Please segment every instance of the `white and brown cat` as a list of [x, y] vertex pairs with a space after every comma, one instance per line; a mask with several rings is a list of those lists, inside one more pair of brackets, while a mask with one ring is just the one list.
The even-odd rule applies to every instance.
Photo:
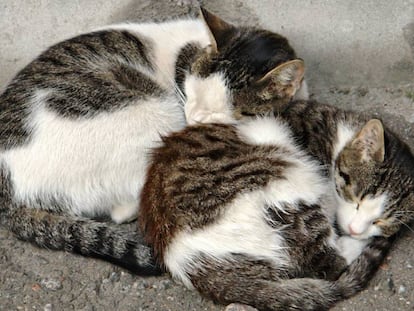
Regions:
[[[154, 268], [149, 250], [137, 235], [121, 231], [120, 227], [92, 220], [109, 217], [118, 224], [135, 218], [148, 161], [148, 152], [160, 143], [160, 136], [182, 129], [189, 122], [209, 121], [232, 122], [227, 118], [229, 111], [222, 111], [240, 92], [251, 87], [261, 88], [263, 96], [292, 97], [300, 87], [303, 77], [302, 64], [285, 38], [269, 31], [248, 27], [235, 27], [203, 9], [199, 18], [188, 17], [160, 23], [126, 24], [111, 26], [66, 40], [49, 48], [18, 73], [0, 97], [0, 145], [1, 187], [0, 208], [7, 227], [20, 238], [50, 249], [62, 249], [99, 257], [127, 266], [135, 271], [151, 273]], [[205, 58], [215, 58], [210, 67], [200, 68]]]
[[[155, 149], [142, 195], [139, 219], [140, 227], [160, 264], [188, 287], [197, 289], [203, 295], [223, 304], [236, 302], [253, 306], [260, 310], [327, 310], [336, 302], [354, 295], [365, 286], [383, 259], [395, 234], [413, 219], [414, 193], [414, 158], [409, 148], [380, 121], [311, 101], [294, 101], [287, 103], [273, 98], [274, 116], [247, 118], [236, 124], [209, 123], [190, 126], [163, 139], [163, 145]], [[249, 111], [248, 106], [262, 106], [247, 96], [237, 98], [244, 111]], [[338, 237], [335, 231], [336, 221], [343, 236]]]

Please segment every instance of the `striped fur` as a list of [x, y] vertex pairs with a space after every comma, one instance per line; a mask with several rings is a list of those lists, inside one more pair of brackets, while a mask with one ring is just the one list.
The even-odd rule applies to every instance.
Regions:
[[[414, 160], [409, 148], [377, 120], [367, 122], [369, 118], [310, 101], [294, 101], [287, 105], [282, 101], [273, 100], [274, 117], [247, 119], [236, 125], [214, 124], [197, 124], [163, 138], [163, 145], [155, 149], [142, 196], [139, 223], [146, 240], [152, 247], [159, 263], [165, 266], [169, 272], [187, 286], [220, 303], [226, 304], [236, 302], [252, 305], [260, 310], [326, 310], [338, 301], [350, 297], [364, 288], [384, 258], [397, 231], [412, 219], [413, 177]], [[349, 206], [356, 212], [359, 218], [367, 218], [370, 226], [361, 233], [348, 230]], [[333, 227], [337, 217], [343, 236], [337, 237]]]
[[[297, 57], [285, 38], [265, 30], [232, 26], [205, 10], [199, 18], [185, 18], [159, 23], [125, 24], [110, 26], [63, 41], [49, 48], [18, 73], [0, 97], [0, 163], [3, 188], [1, 206], [6, 224], [19, 238], [31, 241], [42, 247], [75, 251], [85, 255], [99, 256], [121, 264], [124, 260], [132, 270], [158, 273], [158, 269], [154, 268], [149, 249], [143, 246], [138, 236], [130, 236], [110, 224], [95, 222], [94, 218], [109, 218], [117, 224], [135, 219], [148, 160], [147, 152], [161, 142], [160, 136], [185, 127], [185, 107], [191, 107], [196, 116], [201, 111], [226, 108], [231, 111], [233, 97], [247, 88], [274, 68]], [[264, 53], [256, 56], [250, 52], [257, 44]], [[303, 75], [293, 81], [292, 97]], [[262, 88], [276, 79], [267, 79]], [[222, 42], [222, 33], [226, 33], [226, 42]], [[234, 68], [247, 68], [233, 73]], [[210, 102], [219, 106], [208, 107]]]

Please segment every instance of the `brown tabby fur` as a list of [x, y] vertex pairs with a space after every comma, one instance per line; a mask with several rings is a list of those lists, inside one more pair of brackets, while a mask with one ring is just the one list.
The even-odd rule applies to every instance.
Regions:
[[[383, 144], [384, 158], [379, 161], [377, 156], [367, 162], [361, 162], [360, 148], [355, 148], [349, 143], [335, 159], [333, 154], [340, 123], [361, 129], [369, 118], [311, 101], [295, 101], [286, 105], [285, 101], [268, 101], [264, 98], [262, 102], [272, 109], [277, 119], [288, 123], [293, 136], [292, 143], [299, 146], [321, 165], [321, 174], [334, 181], [338, 172], [346, 167], [355, 191], [364, 191], [374, 196], [386, 193], [392, 198], [379, 219], [382, 236], [372, 238], [359, 257], [348, 266], [335, 248], [329, 247], [326, 241], [333, 229], [321, 211], [321, 205], [309, 205], [305, 201], [299, 210], [287, 205], [283, 206], [287, 213], [279, 213], [266, 206], [257, 207], [266, 209], [271, 226], [282, 231], [287, 244], [290, 262], [287, 268], [277, 269], [269, 262], [241, 253], [233, 253], [218, 259], [202, 253], [193, 258], [193, 268], [186, 270], [191, 283], [200, 293], [222, 304], [237, 302], [251, 305], [261, 310], [326, 310], [339, 300], [352, 296], [365, 286], [382, 261], [395, 235], [400, 228], [412, 220], [414, 195], [414, 158], [408, 147], [394, 134], [385, 127]], [[277, 145], [251, 145], [240, 138], [235, 127], [230, 125], [207, 124], [192, 126], [164, 138], [164, 144], [154, 151], [141, 203], [140, 228], [145, 235], [146, 241], [152, 246], [160, 264], [166, 264], [164, 259], [171, 242], [182, 233], [189, 234], [198, 232], [224, 219], [227, 207], [238, 194], [247, 193], [266, 187], [270, 181], [284, 180], [292, 163], [286, 160], [287, 150]], [[342, 189], [337, 189], [339, 196], [343, 195]]]

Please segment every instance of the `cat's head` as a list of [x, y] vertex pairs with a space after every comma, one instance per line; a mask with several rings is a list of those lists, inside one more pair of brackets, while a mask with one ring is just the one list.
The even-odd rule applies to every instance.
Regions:
[[[202, 9], [202, 17], [209, 29], [212, 44], [199, 53], [185, 80], [184, 89], [187, 99], [185, 106], [186, 119], [189, 124], [211, 122], [230, 123], [244, 115], [255, 115], [269, 112], [276, 103], [286, 103], [295, 95], [302, 85], [304, 73], [304, 62], [298, 58], [286, 38], [266, 30], [249, 27], [236, 27], [224, 21], [206, 10]], [[307, 97], [306, 93], [301, 97]]]
[[368, 121], [352, 140], [347, 144], [337, 157], [335, 165], [335, 180], [339, 201], [337, 216], [337, 221], [342, 231], [358, 239], [364, 239], [374, 236], [390, 236], [396, 233], [403, 225], [408, 225], [414, 217], [414, 197], [413, 193], [414, 187], [414, 159], [408, 147], [391, 133], [385, 132], [381, 121], [374, 119]]

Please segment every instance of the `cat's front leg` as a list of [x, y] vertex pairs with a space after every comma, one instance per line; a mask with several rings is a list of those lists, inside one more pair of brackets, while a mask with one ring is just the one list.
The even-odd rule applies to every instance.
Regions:
[[370, 239], [362, 239], [364, 240], [355, 239], [349, 236], [341, 236], [337, 241], [337, 248], [341, 256], [345, 258], [348, 265], [358, 257], [362, 252], [365, 247], [368, 243]]

